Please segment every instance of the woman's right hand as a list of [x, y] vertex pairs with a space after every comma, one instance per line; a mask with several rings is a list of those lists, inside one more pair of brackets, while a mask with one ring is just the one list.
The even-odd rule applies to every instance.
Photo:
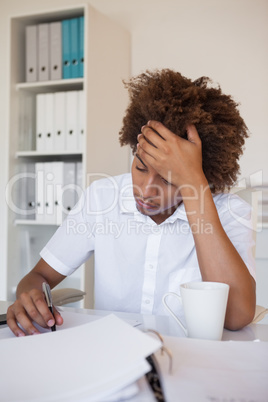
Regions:
[[41, 332], [34, 326], [33, 322], [34, 322], [45, 328], [50, 328], [55, 324], [60, 325], [64, 322], [60, 314], [54, 306], [53, 308], [54, 318], [50, 311], [46, 302], [45, 297], [43, 292], [37, 289], [33, 289], [28, 292], [21, 293], [18, 298], [7, 310], [7, 323], [12, 332], [17, 336], [21, 336], [38, 334]]

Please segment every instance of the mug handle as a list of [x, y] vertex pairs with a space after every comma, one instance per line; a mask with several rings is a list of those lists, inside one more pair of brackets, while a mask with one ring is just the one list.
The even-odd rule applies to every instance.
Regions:
[[169, 292], [163, 295], [162, 300], [164, 306], [175, 320], [180, 326], [184, 332], [187, 337], [187, 330], [185, 326], [184, 326], [180, 320], [170, 308], [167, 303], [166, 300], [167, 297], [170, 296], [175, 296], [182, 304], [182, 300], [181, 296], [173, 292]]

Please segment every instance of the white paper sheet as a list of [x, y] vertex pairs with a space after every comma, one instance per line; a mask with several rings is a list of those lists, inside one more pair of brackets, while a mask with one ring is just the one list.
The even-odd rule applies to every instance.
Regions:
[[19, 338], [5, 339], [0, 340], [0, 354], [1, 358], [0, 373], [0, 386], [1, 392], [0, 400], [7, 402], [25, 402], [36, 401], [40, 402], [57, 401], [71, 402], [84, 398], [88, 401], [103, 401], [105, 397], [134, 382], [150, 369], [144, 358], [159, 349], [161, 345], [159, 341], [143, 333], [111, 314], [96, 321], [64, 330]]
[[167, 398], [168, 402], [176, 402], [180, 401], [187, 402], [268, 402], [268, 342], [256, 342], [232, 341], [226, 342], [210, 341], [182, 338], [164, 337], [164, 344], [171, 350], [173, 357], [173, 371], [172, 375], [168, 375], [168, 357], [157, 352], [156, 356], [160, 366]]
[[[104, 315], [93, 315], [74, 312], [68, 311], [60, 311], [61, 314], [64, 320], [63, 324], [61, 326], [57, 326], [57, 331], [60, 331], [87, 323], [95, 321], [104, 317]], [[7, 325], [0, 327], [0, 340], [2, 339], [15, 338], [15, 336], [12, 332]], [[138, 326], [142, 323], [136, 320], [122, 320], [134, 327]], [[49, 329], [45, 329], [36, 324], [35, 325], [41, 333], [46, 333], [52, 331]]]

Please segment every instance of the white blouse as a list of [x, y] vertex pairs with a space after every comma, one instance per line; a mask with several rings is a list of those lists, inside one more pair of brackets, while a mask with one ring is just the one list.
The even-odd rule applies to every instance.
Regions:
[[[66, 276], [71, 274], [94, 253], [95, 263], [95, 309], [122, 311], [145, 314], [167, 315], [166, 311], [161, 302], [163, 294], [169, 291], [179, 293], [179, 285], [184, 282], [201, 280], [193, 236], [188, 222], [183, 204], [164, 222], [158, 226], [150, 217], [141, 214], [137, 209], [132, 191], [132, 181], [130, 174], [106, 178], [94, 182], [86, 190], [76, 206], [70, 213], [64, 222], [40, 253], [41, 257], [58, 272]], [[222, 224], [225, 231], [247, 266], [250, 273], [255, 279], [255, 262], [252, 253], [254, 242], [252, 237], [251, 214], [251, 207], [236, 195], [220, 194], [213, 197]], [[209, 230], [201, 220], [199, 230]], [[178, 314], [181, 309], [177, 306]]]

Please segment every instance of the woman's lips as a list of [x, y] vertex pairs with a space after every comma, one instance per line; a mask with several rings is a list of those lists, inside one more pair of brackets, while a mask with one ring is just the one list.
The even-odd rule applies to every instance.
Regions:
[[135, 198], [136, 202], [141, 208], [149, 210], [155, 209], [154, 210], [159, 208], [159, 206], [142, 201], [140, 198]]

